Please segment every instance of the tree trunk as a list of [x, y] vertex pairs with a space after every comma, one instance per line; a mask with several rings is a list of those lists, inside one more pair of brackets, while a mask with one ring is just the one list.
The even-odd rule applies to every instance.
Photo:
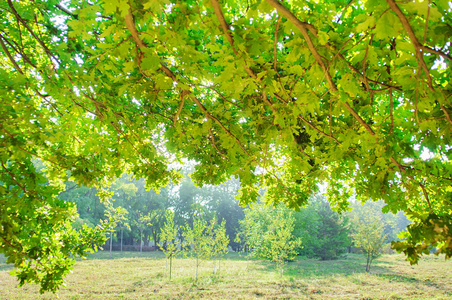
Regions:
[[143, 237], [143, 232], [141, 229], [140, 234], [140, 238], [141, 236], [140, 243], [140, 255], [142, 255], [142, 251]]
[[221, 259], [221, 257], [219, 257], [218, 260], [218, 273], [220, 273]]
[[121, 257], [123, 253], [123, 228], [121, 228]]
[[112, 250], [112, 231], [110, 231], [110, 257], [109, 257], [111, 260]]
[[170, 265], [169, 274], [169, 278], [171, 281], [172, 267], [172, 255], [170, 258]]
[[366, 268], [366, 272], [369, 272], [370, 270], [370, 256], [368, 253], [367, 257]]
[[198, 271], [199, 259], [200, 258], [196, 257], [196, 274], [195, 281], [197, 281], [198, 277]]
[[154, 244], [155, 248], [157, 248], [157, 243], [158, 245], [156, 236], [157, 235], [155, 230], [153, 230], [152, 233]]

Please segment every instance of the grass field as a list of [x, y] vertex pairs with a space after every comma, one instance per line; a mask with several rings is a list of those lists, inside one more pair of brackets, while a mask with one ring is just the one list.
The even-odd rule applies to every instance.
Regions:
[[[361, 255], [353, 254], [336, 261], [323, 261], [303, 259], [287, 264], [284, 276], [280, 278], [272, 263], [254, 260], [249, 261], [235, 253], [228, 254], [222, 262], [220, 271], [217, 275], [213, 275], [213, 261], [203, 262], [200, 269], [200, 278], [194, 283], [194, 261], [183, 258], [173, 259], [173, 279], [169, 281], [166, 275], [166, 260], [161, 252], [148, 252], [140, 256], [137, 252], [115, 253], [110, 261], [108, 251], [93, 254], [89, 259], [76, 262], [73, 272], [67, 278], [67, 288], [62, 288], [58, 294], [60, 299], [246, 299], [416, 299], [452, 299], [452, 260], [445, 261], [443, 257], [425, 256], [417, 266], [410, 266], [401, 255], [385, 255], [376, 260], [369, 275], [365, 270], [365, 261]], [[34, 285], [28, 285], [18, 288], [16, 279], [8, 274], [12, 268], [5, 264], [4, 258], [0, 257], [0, 299], [57, 299], [51, 292], [39, 296], [39, 288]]]

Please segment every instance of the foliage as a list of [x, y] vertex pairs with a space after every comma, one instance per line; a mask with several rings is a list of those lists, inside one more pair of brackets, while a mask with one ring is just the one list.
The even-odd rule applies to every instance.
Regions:
[[169, 272], [169, 278], [171, 281], [172, 265], [172, 260], [174, 256], [176, 256], [179, 251], [177, 247], [177, 243], [176, 239], [178, 231], [178, 229], [174, 222], [174, 212], [167, 210], [165, 214], [165, 222], [161, 234], [161, 238], [162, 244], [159, 248], [165, 253], [166, 259], [170, 261]]
[[[33, 264], [46, 257], [47, 250], [25, 257], [31, 248], [44, 246], [44, 238], [35, 238], [31, 230], [39, 228], [39, 236], [65, 235], [76, 209], [56, 197], [68, 175], [78, 185], [102, 188], [124, 173], [145, 179], [148, 187], [158, 188], [181, 177], [176, 170], [167, 167], [172, 161], [183, 157], [197, 161], [192, 178], [199, 184], [219, 184], [234, 174], [242, 181], [239, 195], [242, 205], [255, 201], [259, 195], [258, 183], [267, 190], [267, 199], [297, 208], [306, 204], [317, 188], [317, 183], [328, 182], [328, 199], [339, 210], [346, 210], [348, 196], [355, 192], [361, 199], [383, 199], [390, 211], [404, 210], [413, 222], [408, 229], [405, 240], [395, 244], [414, 264], [420, 255], [435, 247], [448, 258], [452, 255], [451, 120], [451, 8], [448, 0], [426, 1], [298, 1], [256, 0], [224, 1], [91, 1], [69, 0], [61, 4], [54, 1], [7, 1], [0, 2], [0, 58], [2, 65], [0, 72], [0, 139], [1, 251], [19, 265], [27, 259]], [[32, 158], [40, 158], [45, 164], [46, 186], [31, 162]], [[36, 266], [35, 272], [22, 273], [23, 278], [38, 280], [45, 270]], [[48, 274], [58, 274], [57, 264], [48, 263]], [[67, 258], [70, 251], [55, 250], [60, 254]], [[44, 248], [59, 248], [50, 241]], [[109, 191], [100, 191], [102, 199]]]
[[338, 257], [346, 252], [346, 248], [350, 246], [349, 229], [349, 222], [347, 216], [339, 216], [339, 214], [331, 209], [329, 204], [323, 196], [317, 196], [312, 198], [310, 204], [306, 207], [295, 213], [295, 225], [294, 234], [303, 241], [301, 248], [297, 250], [299, 255], [315, 258], [319, 258], [323, 260], [337, 259]]

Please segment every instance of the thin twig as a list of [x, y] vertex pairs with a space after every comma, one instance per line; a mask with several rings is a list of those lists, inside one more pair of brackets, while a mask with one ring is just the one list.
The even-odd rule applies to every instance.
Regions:
[[393, 96], [392, 89], [389, 90], [390, 104], [390, 110], [391, 126], [388, 134], [391, 134], [393, 130], [394, 123], [393, 108]]
[[277, 70], [277, 36], [280, 25], [282, 18], [281, 16], [278, 16], [278, 18], [275, 30], [274, 37], [274, 64], [273, 66], [275, 71], [278, 76], [279, 78], [280, 76]]
[[174, 116], [173, 120], [173, 124], [175, 127], [178, 118], [182, 110], [184, 103], [185, 100], [184, 99], [185, 94], [183, 90], [180, 94], [180, 104], [176, 113]]
[[25, 188], [26, 187], [24, 187], [20, 184], [18, 182], [15, 178], [15, 177], [5, 166], [2, 160], [0, 160], [0, 162], [2, 166], [3, 169], [8, 173], [11, 178], [17, 185], [19, 187], [23, 190], [24, 194], [27, 194], [27, 192]]

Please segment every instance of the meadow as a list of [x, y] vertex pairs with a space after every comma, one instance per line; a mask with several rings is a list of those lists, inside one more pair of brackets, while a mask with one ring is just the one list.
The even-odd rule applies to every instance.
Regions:
[[[89, 259], [77, 261], [72, 274], [67, 277], [67, 286], [58, 292], [59, 299], [238, 299], [360, 299], [364, 300], [377, 299], [452, 299], [452, 261], [431, 255], [423, 258], [417, 266], [410, 266], [403, 255], [383, 255], [375, 261], [370, 273], [365, 273], [365, 261], [363, 256], [358, 254], [349, 254], [338, 260], [324, 261], [300, 258], [286, 265], [284, 274], [281, 278], [273, 263], [257, 260], [248, 260], [236, 253], [228, 253], [221, 263], [220, 270], [214, 275], [213, 261], [206, 261], [201, 264], [199, 271], [200, 276], [195, 283], [195, 264], [193, 260], [181, 257], [173, 260], [172, 281], [168, 280], [166, 265], [166, 260], [161, 252], [146, 252], [142, 254], [135, 252], [113, 252], [111, 260], [107, 251], [91, 255]], [[13, 268], [5, 263], [5, 259], [0, 256], [0, 299], [56, 299], [55, 294], [47, 293], [40, 295], [38, 286], [29, 284], [19, 288], [16, 279], [8, 274]]]

